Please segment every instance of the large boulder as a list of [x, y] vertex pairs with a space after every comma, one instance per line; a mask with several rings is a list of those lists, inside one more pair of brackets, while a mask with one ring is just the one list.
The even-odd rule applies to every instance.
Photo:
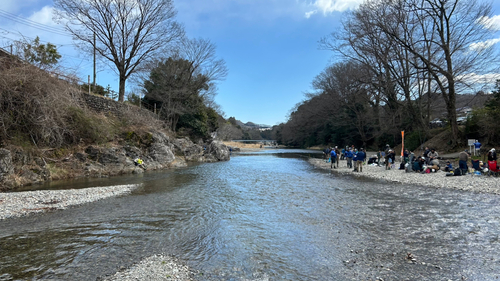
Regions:
[[127, 154], [127, 150], [122, 147], [114, 147], [108, 148], [89, 146], [85, 151], [90, 159], [96, 162], [101, 165], [93, 165], [91, 169], [87, 165], [86, 174], [94, 174], [98, 171], [99, 175], [114, 175], [131, 173], [136, 172], [136, 167], [133, 161]]
[[187, 138], [182, 138], [180, 139], [176, 139], [172, 142], [175, 149], [175, 153], [176, 155], [184, 157], [186, 161], [191, 162], [203, 162], [203, 158], [204, 150], [202, 146], [200, 145], [195, 144], [190, 140]]
[[162, 132], [152, 132], [152, 141], [147, 151], [147, 156], [143, 159], [145, 164], [148, 169], [160, 169], [168, 167], [176, 158], [174, 154], [174, 145], [171, 144], [169, 137]]
[[[167, 166], [172, 162], [173, 162], [175, 158], [174, 154], [171, 149], [167, 144], [161, 143], [154, 143], [149, 147], [148, 151], [149, 157], [154, 161], [158, 162], [158, 164], [163, 166]], [[148, 166], [150, 164], [146, 163], [144, 163]]]
[[229, 148], [224, 144], [220, 141], [213, 141], [206, 146], [205, 157], [206, 161], [209, 162], [226, 161], [230, 160], [230, 155]]

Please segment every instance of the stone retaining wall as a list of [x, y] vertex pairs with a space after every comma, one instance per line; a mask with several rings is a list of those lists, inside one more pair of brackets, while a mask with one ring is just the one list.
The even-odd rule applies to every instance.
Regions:
[[122, 115], [127, 113], [131, 111], [137, 114], [147, 114], [155, 118], [158, 118], [154, 113], [146, 109], [133, 105], [127, 103], [119, 102], [114, 100], [99, 96], [93, 95], [86, 93], [82, 93], [80, 101], [86, 106], [95, 111], [99, 113], [112, 114], [118, 117], [122, 117]]

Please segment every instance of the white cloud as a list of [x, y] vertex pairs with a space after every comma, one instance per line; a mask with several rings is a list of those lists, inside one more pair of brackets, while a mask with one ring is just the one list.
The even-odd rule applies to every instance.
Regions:
[[306, 12], [305, 16], [306, 18], [310, 18], [311, 16], [317, 13], [317, 10], [313, 10], [313, 11]]
[[456, 77], [456, 79], [470, 85], [482, 85], [494, 83], [496, 81], [500, 79], [500, 73], [488, 73], [484, 74], [468, 73], [469, 74], [460, 75]]
[[349, 9], [354, 9], [358, 7], [364, 0], [315, 0], [312, 5], [317, 9], [307, 12], [305, 15], [306, 18], [310, 18], [314, 13], [321, 12], [325, 15], [330, 14], [334, 12], [341, 12], [345, 11]]
[[487, 49], [500, 42], [500, 38], [496, 38], [498, 39], [492, 39], [485, 41], [481, 42], [473, 43], [469, 46], [470, 49], [477, 52], [481, 52], [483, 50]]
[[53, 20], [53, 7], [48, 6], [44, 6], [41, 10], [34, 12], [28, 19], [44, 25], [56, 26], [56, 25]]
[[494, 30], [495, 31], [499, 31], [500, 29], [500, 15], [497, 15], [490, 18], [488, 17], [481, 17], [478, 21], [479, 23], [483, 25], [488, 29]]

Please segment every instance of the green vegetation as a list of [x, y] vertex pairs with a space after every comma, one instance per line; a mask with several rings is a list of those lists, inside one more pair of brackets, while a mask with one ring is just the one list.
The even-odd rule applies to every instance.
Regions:
[[483, 143], [498, 143], [500, 136], [500, 80], [497, 80], [496, 85], [496, 89], [493, 93], [491, 99], [486, 103], [484, 108], [478, 108], [472, 111], [471, 117], [467, 118], [465, 132], [469, 138], [480, 139], [484, 139]]
[[212, 109], [206, 106], [201, 95], [202, 91], [207, 89], [209, 78], [198, 72], [189, 60], [168, 58], [164, 61], [158, 63], [156, 67], [152, 69], [148, 80], [144, 81], [145, 96], [144, 100], [150, 107], [155, 104], [161, 119], [166, 121], [173, 131], [196, 138], [208, 139], [210, 135], [217, 127], [217, 113]]
[[40, 40], [38, 36], [32, 41], [16, 41], [17, 51], [17, 55], [24, 60], [40, 68], [50, 68], [58, 63], [58, 60], [62, 57], [57, 50], [56, 46], [50, 43], [44, 44], [40, 44]]
[[73, 143], [77, 140], [82, 140], [87, 143], [103, 144], [113, 139], [114, 134], [119, 130], [118, 126], [114, 126], [112, 122], [112, 117], [106, 117], [86, 112], [81, 108], [75, 107], [68, 107], [67, 116], [71, 130], [74, 132], [74, 138]]

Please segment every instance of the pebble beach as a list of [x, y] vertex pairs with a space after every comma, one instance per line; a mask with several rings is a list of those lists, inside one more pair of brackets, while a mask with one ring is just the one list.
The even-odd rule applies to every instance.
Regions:
[[158, 280], [181, 281], [186, 281], [191, 280], [192, 273], [187, 266], [181, 265], [179, 261], [171, 257], [163, 255], [154, 255], [145, 259], [128, 269], [118, 272], [114, 275], [103, 280], [110, 281], [124, 281], [147, 280]]
[[79, 205], [96, 201], [115, 196], [119, 196], [128, 194], [139, 185], [119, 185], [117, 186], [97, 187], [80, 189], [58, 190], [44, 190], [34, 191], [16, 192], [0, 193], [0, 219], [4, 219], [23, 216], [33, 213], [37, 213], [65, 209], [70, 206]]
[[[106, 198], [129, 194], [140, 185], [116, 185], [118, 186], [97, 187], [80, 189], [58, 190], [45, 190], [18, 192], [0, 193], [0, 219], [6, 219], [24, 216], [35, 213], [63, 210], [69, 207], [102, 200]], [[187, 266], [183, 265], [174, 258], [162, 255], [153, 255], [141, 261], [133, 266], [105, 279], [104, 280], [116, 281], [139, 280], [173, 280], [180, 281], [191, 280], [192, 273]]]
[[312, 158], [308, 161], [316, 167], [330, 170], [335, 173], [352, 175], [358, 177], [364, 177], [409, 185], [420, 185], [437, 188], [446, 188], [474, 192], [496, 194], [500, 194], [500, 178], [484, 175], [476, 175], [472, 173], [467, 175], [459, 176], [446, 176], [446, 172], [442, 171], [438, 171], [434, 173], [428, 173], [424, 174], [413, 172], [408, 173], [403, 170], [394, 169], [388, 170], [381, 166], [363, 165], [363, 172], [354, 172], [352, 168], [347, 168], [346, 161], [341, 160], [339, 164], [339, 168], [333, 169], [330, 168], [330, 163], [326, 163], [324, 159], [316, 159]]

